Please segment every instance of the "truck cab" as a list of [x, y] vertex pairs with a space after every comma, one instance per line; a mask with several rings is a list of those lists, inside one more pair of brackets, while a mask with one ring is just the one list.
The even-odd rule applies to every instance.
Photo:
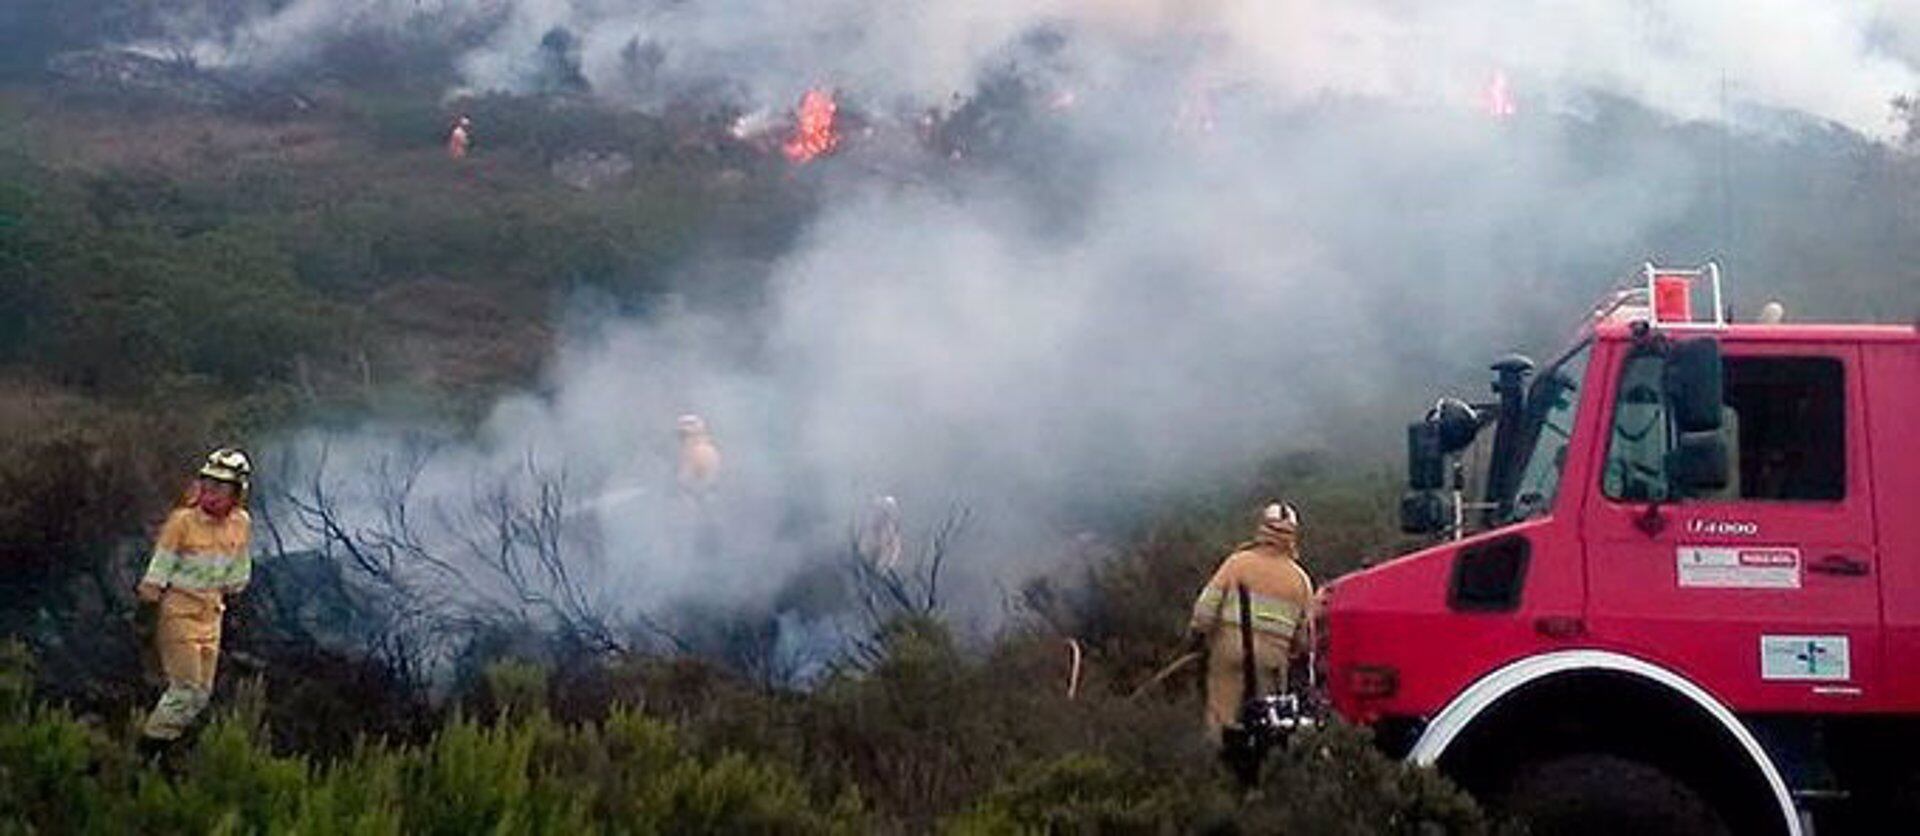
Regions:
[[[1569, 347], [1541, 366], [1513, 356], [1495, 364], [1497, 403], [1442, 402], [1409, 430], [1410, 478], [1402, 525], [1440, 542], [1338, 579], [1325, 590], [1320, 659], [1332, 708], [1348, 720], [1371, 725], [1387, 750], [1442, 769], [1492, 808], [1531, 818], [1538, 832], [1614, 831], [1776, 833], [1872, 829], [1920, 810], [1920, 659], [1920, 332], [1913, 326], [1730, 323], [1721, 312], [1718, 269], [1646, 269], [1590, 315]], [[1479, 447], [1480, 492], [1467, 492], [1469, 445]], [[1710, 291], [1712, 317], [1694, 318], [1692, 302]]]

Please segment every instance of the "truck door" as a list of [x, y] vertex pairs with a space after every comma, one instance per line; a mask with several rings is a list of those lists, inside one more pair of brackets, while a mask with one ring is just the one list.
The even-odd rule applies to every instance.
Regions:
[[1920, 712], [1920, 654], [1920, 342], [1908, 340], [1864, 346], [1875, 484], [1876, 526], [1880, 548], [1880, 576], [1884, 606], [1884, 658], [1888, 660], [1882, 692], [1883, 707], [1908, 714]]
[[1880, 682], [1880, 605], [1859, 349], [1849, 344], [1725, 342], [1723, 430], [1731, 458], [1730, 483], [1712, 495], [1679, 496], [1665, 472], [1672, 432], [1662, 392], [1663, 358], [1645, 348], [1624, 348], [1609, 401], [1612, 418], [1600, 450], [1601, 490], [1589, 491], [1584, 517], [1589, 590], [1588, 625], [1594, 641], [1672, 667], [1742, 711], [1847, 711], [1867, 708]]

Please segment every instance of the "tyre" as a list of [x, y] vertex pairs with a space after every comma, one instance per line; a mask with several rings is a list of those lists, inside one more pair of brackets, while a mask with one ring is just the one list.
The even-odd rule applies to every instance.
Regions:
[[1606, 754], [1573, 754], [1531, 762], [1517, 769], [1500, 795], [1499, 812], [1525, 822], [1535, 836], [1560, 836], [1564, 834], [1594, 834], [1598, 836], [1726, 836], [1731, 832], [1719, 814], [1700, 794], [1664, 771], [1648, 763]]

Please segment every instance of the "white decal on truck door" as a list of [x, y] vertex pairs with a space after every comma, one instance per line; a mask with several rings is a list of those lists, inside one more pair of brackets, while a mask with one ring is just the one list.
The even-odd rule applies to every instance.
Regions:
[[1844, 681], [1850, 678], [1849, 638], [1844, 636], [1762, 635], [1761, 640], [1761, 671], [1763, 680], [1786, 681]]
[[1677, 549], [1678, 586], [1700, 588], [1795, 589], [1801, 588], [1801, 563], [1799, 549], [1780, 547], [1713, 547], [1683, 546]]
[[1717, 520], [1696, 518], [1689, 521], [1686, 529], [1689, 534], [1737, 537], [1756, 537], [1760, 534], [1758, 522], [1734, 520]]

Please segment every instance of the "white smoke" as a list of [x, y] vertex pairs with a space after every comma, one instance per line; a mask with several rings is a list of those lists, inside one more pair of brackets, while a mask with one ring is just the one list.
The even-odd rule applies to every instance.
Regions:
[[[558, 28], [576, 39], [583, 76], [599, 91], [668, 90], [723, 81], [738, 88], [753, 106], [787, 104], [809, 85], [832, 84], [878, 101], [936, 102], [970, 87], [985, 66], [1003, 60], [1008, 45], [1042, 27], [1126, 45], [1159, 43], [1175, 33], [1205, 47], [1201, 60], [1216, 77], [1250, 81], [1298, 101], [1328, 94], [1447, 104], [1469, 102], [1496, 69], [1509, 74], [1537, 106], [1557, 106], [1568, 93], [1599, 93], [1629, 99], [1683, 118], [1706, 118], [1751, 108], [1800, 112], [1874, 135], [1885, 133], [1887, 100], [1920, 87], [1920, 23], [1910, 4], [1864, 0], [1691, 0], [1669, 3], [1580, 0], [1553, 3], [1278, 0], [1039, 0], [897, 4], [875, 0], [826, 0], [803, 4], [750, 0], [608, 2], [600, 0], [295, 0], [202, 40], [197, 51], [212, 63], [265, 66], [298, 64], [329, 39], [362, 30], [489, 32], [458, 61], [469, 89], [522, 91], [538, 77], [542, 39]], [[630, 58], [638, 46], [657, 50], [658, 61], [637, 67]]]
[[[527, 81], [545, 34], [561, 26], [578, 38], [581, 71], [596, 92], [635, 90], [629, 43], [657, 44], [667, 86], [725, 80], [753, 101], [787, 102], [809, 85], [830, 84], [871, 101], [941, 102], [1012, 61], [1046, 60], [1077, 100], [1001, 162], [949, 169], [937, 187], [904, 184], [829, 161], [819, 166], [825, 207], [790, 253], [771, 265], [766, 311], [722, 319], [669, 310], [638, 319], [581, 316], [537, 392], [502, 400], [476, 437], [435, 457], [415, 487], [427, 504], [458, 505], [478, 483], [514, 478], [530, 458], [566, 478], [596, 597], [633, 613], [688, 603], [763, 602], [844, 543], [853, 517], [876, 493], [900, 496], [908, 536], [919, 544], [954, 507], [973, 508], [977, 520], [958, 567], [966, 607], [991, 614], [996, 586], [1055, 570], [1087, 507], [1191, 485], [1278, 449], [1390, 445], [1390, 426], [1434, 391], [1401, 391], [1408, 382], [1455, 376], [1502, 349], [1551, 335], [1613, 276], [1647, 255], [1700, 259], [1727, 245], [1694, 210], [1715, 173], [1674, 138], [1586, 130], [1582, 121], [1538, 117], [1613, 95], [1683, 119], [1766, 109], [1884, 133], [1891, 96], [1917, 89], [1913, 16], [1868, 4], [1815, 2], [1565, 3], [1519, 10], [1494, 1], [1446, 4], [1262, 2], [1160, 3], [733, 3], [446, 2], [421, 12], [404, 3], [372, 3], [329, 17], [322, 2], [293, 2], [227, 40], [263, 57], [375, 20], [496, 19], [499, 24], [459, 62], [473, 88], [513, 90]], [[689, 509], [672, 487], [674, 415], [705, 415], [725, 456], [716, 546], [688, 536]], [[306, 433], [284, 449], [329, 454], [349, 476], [402, 448], [388, 432]], [[1480, 88], [1496, 69], [1513, 78], [1522, 118], [1502, 124], [1475, 111]], [[377, 495], [347, 503], [356, 520], [378, 517]], [[1054, 48], [1030, 44], [1037, 30], [1058, 38]]]

